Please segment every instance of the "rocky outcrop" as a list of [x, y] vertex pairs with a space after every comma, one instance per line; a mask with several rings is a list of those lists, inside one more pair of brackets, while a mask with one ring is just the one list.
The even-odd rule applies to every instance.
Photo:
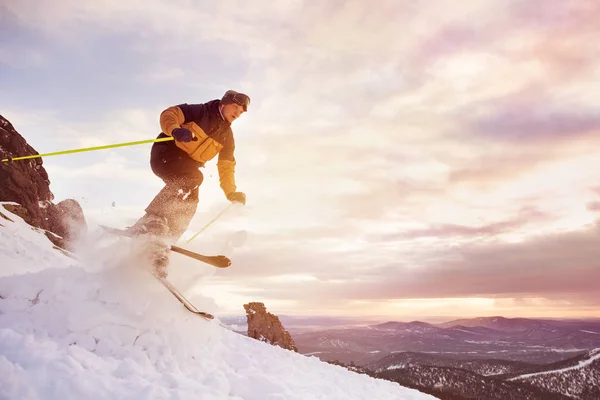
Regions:
[[293, 339], [287, 330], [283, 326], [278, 317], [268, 312], [264, 304], [260, 302], [252, 302], [243, 305], [246, 312], [248, 327], [247, 333], [249, 337], [281, 347], [293, 351], [298, 352], [297, 348]]
[[[42, 157], [24, 160], [10, 161], [0, 161], [0, 202], [10, 202], [4, 205], [6, 209], [21, 217], [32, 226], [51, 232], [45, 235], [56, 245], [69, 250], [73, 250], [76, 238], [87, 230], [87, 224], [84, 217], [82, 208], [77, 201], [69, 199], [53, 204], [54, 196], [49, 187], [50, 181], [47, 173], [43, 166]], [[10, 122], [0, 115], [0, 160], [9, 159], [16, 157], [39, 154], [14, 128]]]

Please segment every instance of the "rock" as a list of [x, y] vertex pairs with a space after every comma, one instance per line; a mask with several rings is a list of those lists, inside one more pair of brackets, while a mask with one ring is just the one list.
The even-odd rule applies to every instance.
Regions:
[[[53, 202], [54, 196], [49, 187], [50, 181], [47, 173], [43, 166], [42, 157], [24, 160], [0, 162], [0, 201], [9, 202], [17, 204], [5, 204], [6, 209], [21, 217], [30, 225], [54, 233], [45, 235], [57, 246], [72, 250], [76, 239], [79, 235], [87, 231], [87, 226], [81, 207], [77, 201], [71, 199], [65, 200], [56, 205]], [[0, 159], [38, 154], [14, 128], [10, 122], [0, 115]]]
[[247, 333], [249, 337], [281, 347], [292, 351], [299, 352], [293, 339], [290, 334], [283, 326], [278, 317], [268, 312], [264, 304], [260, 302], [252, 302], [243, 305], [246, 312], [248, 327]]
[[48, 220], [49, 230], [54, 233], [63, 238], [64, 248], [72, 250], [77, 239], [87, 232], [87, 224], [81, 207], [79, 203], [72, 199], [67, 199], [60, 202], [56, 205], [51, 204], [48, 214]]

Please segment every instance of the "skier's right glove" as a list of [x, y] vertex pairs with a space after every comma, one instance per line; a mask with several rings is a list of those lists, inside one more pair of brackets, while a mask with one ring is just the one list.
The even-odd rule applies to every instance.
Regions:
[[238, 202], [243, 204], [244, 206], [246, 202], [246, 197], [245, 193], [241, 192], [231, 192], [227, 197], [227, 199], [233, 203], [234, 202]]
[[176, 141], [183, 142], [189, 142], [195, 139], [197, 140], [193, 135], [191, 131], [185, 128], [176, 128], [174, 129], [173, 129], [171, 134]]

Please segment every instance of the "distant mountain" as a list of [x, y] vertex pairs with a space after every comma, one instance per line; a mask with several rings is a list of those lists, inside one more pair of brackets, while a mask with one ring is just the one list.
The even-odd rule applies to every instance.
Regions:
[[441, 328], [464, 327], [473, 328], [473, 327], [494, 329], [495, 330], [512, 332], [519, 331], [536, 330], [545, 329], [549, 330], [556, 329], [591, 329], [593, 333], [600, 334], [600, 319], [584, 319], [580, 320], [568, 319], [540, 319], [518, 318], [508, 318], [498, 316], [494, 317], [481, 317], [477, 318], [453, 320], [448, 322], [433, 325]]
[[506, 380], [519, 383], [525, 383], [549, 392], [558, 393], [570, 396], [575, 399], [590, 400], [596, 400], [600, 399], [600, 347], [582, 355], [566, 361], [536, 368], [526, 373], [522, 373]]
[[524, 383], [505, 381], [481, 375], [464, 369], [456, 368], [429, 366], [412, 366], [392, 369], [375, 374], [371, 376], [396, 382], [403, 386], [410, 387], [437, 397], [442, 400], [469, 400], [474, 399], [497, 400], [573, 400], [569, 397], [558, 393], [549, 392], [540, 388], [528, 385]]
[[493, 359], [542, 364], [561, 361], [600, 346], [600, 321], [565, 321], [494, 317], [463, 320], [457, 320], [442, 324], [430, 324], [418, 321], [406, 322], [391, 321], [379, 324], [339, 329], [329, 329], [294, 332], [290, 329], [300, 352], [316, 356], [325, 361], [337, 360], [346, 363], [354, 362], [358, 365], [370, 364], [384, 357], [398, 353], [413, 352], [426, 353], [459, 359]]
[[543, 321], [535, 319], [519, 318], [508, 318], [497, 316], [499, 317], [484, 317], [468, 319], [461, 319], [451, 321], [435, 325], [442, 328], [450, 328], [458, 326], [465, 327], [480, 327], [493, 329], [503, 331], [521, 331], [539, 328], [539, 327], [544, 325]]
[[435, 330], [439, 330], [440, 328], [428, 323], [417, 321], [407, 322], [399, 322], [391, 321], [389, 322], [368, 326], [374, 329], [383, 330], [401, 330], [417, 332], [430, 332]]
[[377, 373], [392, 370], [420, 366], [432, 366], [464, 369], [485, 376], [504, 375], [513, 374], [520, 371], [529, 370], [539, 366], [533, 364], [515, 361], [491, 359], [482, 359], [464, 360], [425, 353], [407, 352], [403, 353], [396, 353], [382, 358], [372, 363], [365, 365], [365, 367]]
[[410, 352], [392, 354], [366, 365], [360, 366], [353, 363], [346, 365], [337, 361], [331, 363], [342, 365], [353, 371], [396, 382], [403, 386], [410, 387], [435, 396], [443, 400], [463, 400], [478, 399], [501, 400], [575, 400], [600, 400], [600, 347], [564, 361], [543, 365], [512, 361], [491, 359], [460, 359], [433, 354]]

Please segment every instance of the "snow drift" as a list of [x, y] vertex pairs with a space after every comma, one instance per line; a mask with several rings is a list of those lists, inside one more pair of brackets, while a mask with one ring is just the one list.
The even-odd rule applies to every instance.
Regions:
[[[281, 399], [429, 399], [433, 397], [388, 381], [376, 379], [240, 335], [221, 326], [218, 319], [209, 321], [188, 312], [175, 298], [136, 263], [124, 238], [106, 244], [95, 238], [96, 245], [73, 258], [55, 248], [43, 234], [0, 206], [0, 221], [0, 399]], [[211, 300], [190, 296], [195, 303], [210, 308]], [[193, 283], [184, 287], [187, 296], [192, 292]]]

